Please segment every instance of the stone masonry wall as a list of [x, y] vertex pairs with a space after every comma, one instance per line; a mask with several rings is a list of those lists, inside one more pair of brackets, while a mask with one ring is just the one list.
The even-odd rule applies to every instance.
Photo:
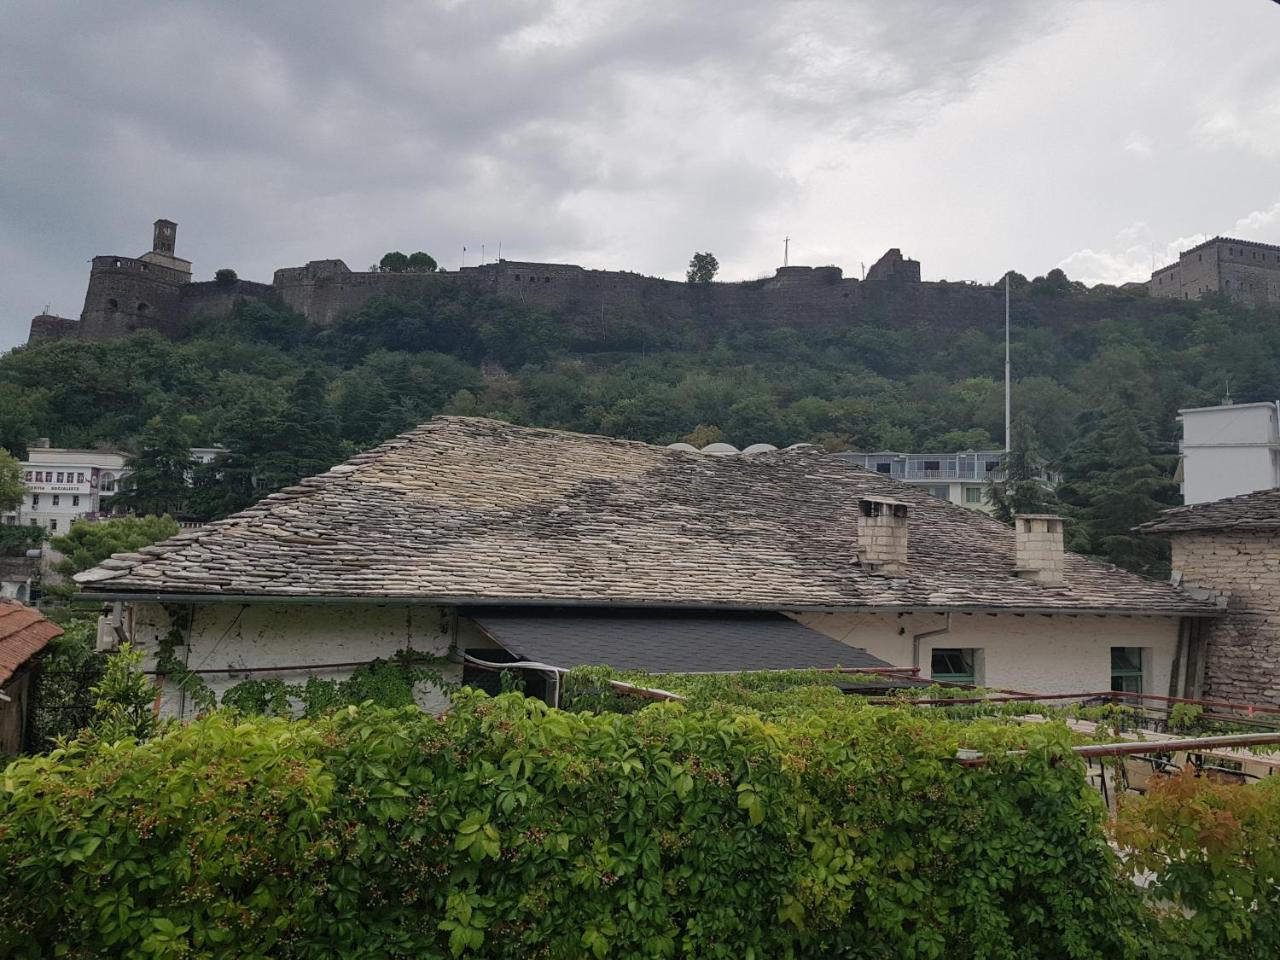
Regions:
[[1172, 565], [1175, 573], [1181, 573], [1185, 588], [1202, 588], [1227, 599], [1228, 614], [1208, 627], [1205, 677], [1206, 697], [1263, 705], [1280, 706], [1280, 532], [1252, 531], [1206, 531], [1174, 534], [1172, 538]]

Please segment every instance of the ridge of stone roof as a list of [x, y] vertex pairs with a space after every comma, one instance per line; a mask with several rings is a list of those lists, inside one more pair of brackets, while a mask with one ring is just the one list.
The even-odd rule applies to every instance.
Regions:
[[[947, 609], [1208, 614], [1216, 609], [1173, 588], [1076, 555], [1065, 557], [1066, 583], [1046, 587], [1015, 575], [1014, 530], [981, 514], [947, 503], [892, 478], [839, 461], [811, 447], [744, 456], [712, 457], [629, 440], [519, 426], [482, 418], [441, 416], [267, 498], [242, 512], [135, 552], [118, 555], [75, 577], [89, 595], [514, 603], [789, 609]], [[901, 501], [911, 508], [908, 576], [896, 580], [875, 575], [857, 564], [858, 499], [870, 496]]]
[[1183, 531], [1225, 529], [1280, 529], [1280, 489], [1269, 489], [1217, 500], [1175, 507], [1162, 511], [1159, 517], [1133, 528], [1144, 533], [1167, 533]]

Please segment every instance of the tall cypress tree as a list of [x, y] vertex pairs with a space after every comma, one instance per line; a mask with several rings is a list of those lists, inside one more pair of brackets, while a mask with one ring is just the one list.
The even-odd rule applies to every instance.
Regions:
[[1050, 482], [1045, 478], [1046, 462], [1039, 452], [1039, 445], [1032, 425], [1025, 414], [1021, 414], [1013, 421], [1011, 447], [1000, 463], [1004, 479], [991, 482], [986, 492], [987, 501], [992, 507], [993, 516], [1007, 524], [1012, 524], [1015, 515], [1019, 514], [1056, 512], [1060, 505]]
[[1150, 424], [1142, 420], [1130, 404], [1116, 401], [1107, 406], [1068, 453], [1064, 466], [1063, 499], [1073, 506], [1077, 521], [1071, 546], [1143, 575], [1162, 577], [1169, 572], [1168, 544], [1133, 532], [1133, 527], [1155, 517], [1160, 511], [1177, 503], [1178, 493], [1171, 471], [1176, 458], [1163, 450]]
[[190, 453], [188, 436], [174, 413], [169, 411], [151, 418], [140, 438], [138, 454], [128, 460], [130, 472], [121, 482], [121, 491], [110, 500], [112, 506], [122, 506], [139, 515], [159, 515], [181, 513], [189, 494], [189, 482], [194, 466]]

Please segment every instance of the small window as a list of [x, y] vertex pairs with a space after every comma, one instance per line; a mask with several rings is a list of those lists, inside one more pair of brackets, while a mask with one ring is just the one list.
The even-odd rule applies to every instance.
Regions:
[[551, 281], [551, 277], [549, 276], [545, 276], [544, 279], [544, 283], [550, 283]]
[[1111, 652], [1111, 690], [1133, 693], [1143, 693], [1143, 649], [1136, 647], [1112, 647]]
[[72, 495], [72, 507], [80, 507], [80, 499], [81, 499], [79, 495]]
[[55, 532], [58, 528], [58, 522], [56, 518], [49, 520], [49, 529]]
[[876, 472], [883, 474], [891, 474], [891, 464], [887, 462], [877, 462], [875, 465]]
[[519, 274], [515, 274], [514, 276], [514, 280], [516, 281], [520, 281], [521, 280], [521, 276]]
[[119, 303], [117, 299], [113, 298], [108, 298], [108, 304], [109, 308], [113, 310], [118, 309]]
[[40, 503], [40, 494], [33, 494], [32, 496], [31, 507], [34, 509], [38, 508]]
[[115, 259], [117, 260], [114, 260], [114, 267], [118, 268], [121, 267], [121, 262], [119, 259]]
[[973, 505], [983, 503], [983, 491], [981, 487], [971, 486], [965, 488], [965, 503]]
[[140, 266], [142, 271], [147, 271], [149, 266], [145, 263], [141, 263]]
[[137, 305], [137, 312], [141, 314], [147, 313], [149, 309], [148, 305], [144, 302], [139, 302]]
[[976, 648], [936, 648], [932, 651], [930, 677], [936, 682], [943, 684], [957, 684], [976, 685]]
[[28, 482], [32, 482], [32, 471], [24, 471], [24, 481]]
[[922, 468], [927, 472], [936, 472], [940, 471], [940, 461], [923, 461]]
[[52, 506], [56, 507], [60, 505], [60, 495], [54, 494], [52, 497]]
[[77, 480], [76, 482], [81, 484], [85, 483], [85, 474], [82, 472], [77, 472]]
[[64, 472], [58, 472], [56, 478], [56, 482], [60, 483], [64, 482]]
[[949, 501], [950, 499], [950, 491], [948, 486], [943, 485], [941, 486], [932, 486], [925, 488], [928, 494], [936, 498]]

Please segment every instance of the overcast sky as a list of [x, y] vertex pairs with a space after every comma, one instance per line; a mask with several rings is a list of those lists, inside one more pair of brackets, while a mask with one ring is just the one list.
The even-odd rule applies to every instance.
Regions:
[[934, 0], [664, 2], [478, 0], [446, 2], [100, 3], [0, 0], [0, 350], [25, 339], [29, 317], [43, 309], [78, 317], [91, 255], [144, 253], [157, 216], [179, 221], [178, 254], [193, 260], [196, 280], [231, 265], [245, 278], [269, 281], [274, 268], [334, 256], [361, 270], [389, 249], [426, 249], [450, 270], [503, 246], [503, 255], [680, 277], [694, 249], [718, 255], [724, 280], [772, 273], [790, 235], [792, 263], [837, 263], [854, 276], [892, 245], [921, 260], [925, 278], [993, 280], [1010, 267], [1032, 276], [1056, 266], [1087, 282], [1145, 279], [1153, 263], [1213, 232], [1280, 243], [1280, 9], [1274, 0]]

